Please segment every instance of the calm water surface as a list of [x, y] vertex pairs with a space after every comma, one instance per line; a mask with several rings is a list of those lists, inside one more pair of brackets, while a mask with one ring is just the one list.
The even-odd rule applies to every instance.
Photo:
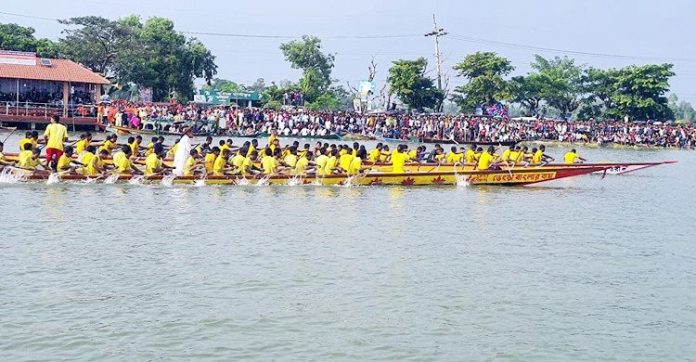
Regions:
[[482, 187], [401, 188], [397, 187], [189, 187], [53, 184], [0, 184], [1, 237], [0, 242], [0, 353], [2, 360], [232, 360], [244, 358], [260, 360], [492, 360], [682, 360], [696, 357], [696, 165], [696, 152], [651, 152], [582, 150], [582, 155], [595, 161], [679, 159], [679, 164], [606, 179], [590, 176], [522, 188]]

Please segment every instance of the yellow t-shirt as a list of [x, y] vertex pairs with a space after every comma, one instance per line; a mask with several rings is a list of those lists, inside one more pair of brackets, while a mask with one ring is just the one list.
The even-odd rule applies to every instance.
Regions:
[[18, 146], [19, 144], [19, 150], [20, 152], [25, 151], [24, 149], [24, 145], [27, 144], [33, 144], [33, 139], [29, 138], [24, 138], [20, 140]]
[[316, 171], [318, 175], [324, 175], [324, 170], [328, 160], [328, 156], [322, 154], [315, 159], [315, 163], [317, 164], [317, 167]]
[[350, 175], [354, 175], [358, 174], [361, 170], [362, 164], [362, 159], [358, 157], [355, 157], [351, 162], [349, 166], [348, 173]]
[[139, 145], [136, 140], [136, 142], [131, 143], [130, 145], [132, 157], [137, 157], [137, 156], [139, 153]]
[[129, 173], [132, 171], [131, 167], [131, 163], [129, 159], [125, 155], [121, 158], [120, 158], [117, 164], [115, 164], [117, 167], [117, 171], [120, 173]]
[[207, 172], [213, 172], [214, 164], [215, 161], [217, 157], [214, 153], [207, 153], [204, 159], [204, 165]]
[[304, 174], [308, 166], [309, 160], [305, 157], [301, 157], [296, 163], [294, 167], [295, 167], [295, 173], [300, 174]]
[[264, 156], [261, 161], [262, 166], [264, 174], [271, 174], [275, 172], [276, 170], [276, 163], [275, 159], [271, 156]]
[[64, 125], [57, 123], [53, 123], [48, 125], [43, 135], [48, 137], [46, 145], [47, 148], [51, 148], [59, 150], [63, 150], [63, 143], [67, 138], [67, 129]]
[[126, 156], [125, 153], [121, 151], [120, 151], [113, 154], [112, 159], [113, 165], [117, 167], [119, 166], [122, 159], [127, 157]]
[[253, 164], [253, 162], [250, 157], [244, 157], [240, 166], [240, 173], [245, 176], [250, 169]]
[[186, 176], [193, 176], [195, 165], [196, 167], [196, 160], [193, 156], [189, 156], [185, 163], [184, 171], [183, 175]]
[[485, 150], [479, 157], [477, 169], [482, 170], [487, 170], [490, 166], [493, 160], [493, 156]]
[[64, 154], [62, 154], [59, 159], [57, 165], [57, 170], [60, 171], [65, 171], [70, 169], [71, 160], [72, 159]]
[[473, 150], [470, 149], [466, 151], [465, 156], [465, 160], [467, 164], [471, 164], [476, 163], [476, 152]]
[[329, 175], [331, 174], [333, 170], [336, 166], [337, 162], [337, 158], [334, 156], [328, 157], [326, 164], [324, 168], [324, 174]]
[[298, 157], [295, 155], [291, 153], [284, 157], [284, 162], [290, 167], [295, 167], [298, 161]]
[[103, 161], [100, 156], [97, 156], [93, 155], [87, 164], [86, 171], [86, 175], [91, 176], [97, 176], [99, 173], [98, 168], [99, 170], [103, 169], [104, 165]]
[[145, 152], [145, 155], [148, 156], [154, 152], [154, 143], [151, 142], [147, 144]]
[[537, 150], [534, 154], [532, 158], [532, 163], [533, 165], [537, 165], [541, 164], [543, 156], [543, 152], [541, 150]]
[[75, 153], [78, 155], [85, 151], [86, 147], [88, 146], [88, 142], [90, 142], [86, 139], [82, 139], [75, 143]]
[[102, 145], [103, 146], [99, 147], [97, 154], [101, 152], [101, 150], [107, 150], [110, 154], [114, 143], [109, 140], [105, 140]]
[[507, 161], [510, 160], [511, 150], [509, 149], [505, 149], [502, 154], [501, 160], [503, 161]]
[[38, 164], [38, 160], [33, 160], [32, 157], [33, 153], [29, 150], [24, 150], [26, 151], [21, 151], [18, 156], [18, 165], [19, 167], [30, 168], [34, 168], [39, 165]]
[[406, 153], [401, 152], [397, 152], [392, 155], [392, 172], [395, 173], [403, 173], [405, 172], [404, 167], [406, 161], [408, 161], [409, 157]]
[[339, 165], [341, 169], [345, 171], [349, 171], [351, 162], [352, 162], [354, 157], [352, 154], [346, 153], [339, 157]]
[[162, 166], [162, 161], [156, 154], [152, 153], [146, 157], [145, 164], [145, 174], [148, 175], [152, 175], [160, 171], [160, 170]]
[[370, 150], [368, 154], [368, 160], [372, 162], [377, 162], [379, 158], [380, 152], [377, 148], [373, 148], [375, 149]]
[[567, 152], [564, 156], [564, 163], [567, 164], [573, 164], [577, 160], [578, 156], [576, 153], [572, 152]]
[[223, 175], [225, 167], [226, 167], [227, 161], [222, 155], [219, 155], [216, 159], [213, 166], [213, 171], [214, 175]]

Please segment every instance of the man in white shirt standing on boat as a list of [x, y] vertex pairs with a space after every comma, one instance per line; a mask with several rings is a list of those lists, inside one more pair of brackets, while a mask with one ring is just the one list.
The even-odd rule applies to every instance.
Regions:
[[183, 135], [178, 144], [174, 158], [174, 170], [173, 172], [175, 176], [183, 176], [185, 167], [185, 163], [189, 156], [192, 148], [191, 142], [193, 135], [192, 129], [187, 127], [183, 131]]

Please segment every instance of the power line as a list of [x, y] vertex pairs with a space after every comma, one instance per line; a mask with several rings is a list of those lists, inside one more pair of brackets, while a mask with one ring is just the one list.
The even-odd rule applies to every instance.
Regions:
[[[302, 37], [302, 35], [288, 35], [266, 34], [255, 34], [233, 33], [212, 32], [198, 31], [186, 31], [180, 31], [180, 33], [191, 35], [224, 37], [243, 38], [268, 39], [298, 39]], [[422, 35], [413, 33], [411, 34], [398, 34], [376, 35], [330, 35], [318, 36], [323, 39], [354, 39], [358, 40], [365, 39], [383, 39], [406, 38], [414, 38], [419, 37]], [[59, 22], [61, 20], [56, 18], [42, 17], [15, 13], [0, 11], [0, 14], [11, 16], [33, 19]]]
[[529, 50], [553, 52], [587, 56], [611, 58], [630, 59], [638, 59], [654, 61], [669, 61], [692, 62], [696, 62], [696, 59], [688, 58], [668, 58], [628, 55], [593, 52], [571, 50], [536, 46], [516, 43], [506, 42], [488, 39], [470, 37], [456, 34], [452, 34], [446, 37], [448, 38], [459, 41], [508, 47]]

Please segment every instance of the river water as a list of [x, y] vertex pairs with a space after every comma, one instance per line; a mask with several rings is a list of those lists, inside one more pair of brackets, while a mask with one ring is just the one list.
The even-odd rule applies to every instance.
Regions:
[[[521, 188], [491, 187], [261, 187], [40, 184], [0, 184], [1, 235], [0, 240], [0, 355], [3, 360], [320, 360], [682, 360], [696, 357], [696, 153], [685, 151], [625, 151], [580, 149], [583, 156], [594, 161], [675, 159], [680, 163], [621, 176], [588, 176]], [[560, 156], [563, 149], [549, 150]]]

